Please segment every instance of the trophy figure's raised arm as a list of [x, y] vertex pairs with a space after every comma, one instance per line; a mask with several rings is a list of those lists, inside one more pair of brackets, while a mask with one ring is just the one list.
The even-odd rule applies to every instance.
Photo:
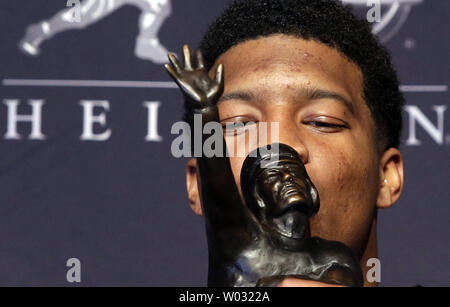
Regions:
[[[241, 181], [242, 199], [237, 188], [226, 149], [222, 130], [223, 154], [211, 157], [202, 156], [197, 158], [200, 186], [201, 202], [205, 218], [209, 253], [209, 265], [208, 286], [275, 286], [287, 277], [292, 277], [348, 286], [363, 286], [361, 267], [350, 248], [341, 243], [308, 236], [308, 219], [319, 211], [320, 204], [319, 195], [308, 175], [301, 159], [294, 149], [284, 144], [268, 145], [266, 149], [277, 148], [271, 151], [257, 149], [248, 155], [244, 162], [241, 173]], [[184, 65], [180, 63], [174, 54], [169, 54], [170, 63], [165, 66], [170, 75], [182, 90], [185, 100], [193, 114], [202, 114], [202, 129], [208, 123], [220, 121], [217, 103], [224, 90], [224, 68], [221, 64], [217, 66], [214, 80], [209, 77], [199, 49], [192, 58], [190, 48], [186, 44], [183, 48]], [[202, 143], [209, 137], [202, 134]]]

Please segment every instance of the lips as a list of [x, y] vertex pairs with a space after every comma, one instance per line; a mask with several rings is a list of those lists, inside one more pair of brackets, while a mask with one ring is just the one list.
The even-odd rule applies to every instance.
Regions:
[[[306, 200], [307, 196], [305, 194], [304, 189], [300, 186], [294, 183], [285, 184], [279, 194], [282, 201], [279, 208], [277, 216], [279, 217], [288, 213], [297, 211], [307, 215], [309, 215], [311, 209], [309, 205]], [[298, 199], [293, 201], [292, 198], [289, 202], [289, 198], [294, 196], [298, 196]]]
[[302, 190], [299, 185], [293, 184], [287, 184], [283, 186], [283, 187], [280, 194], [282, 198], [288, 197], [294, 194], [298, 194], [301, 196], [299, 192], [299, 190], [302, 191]]

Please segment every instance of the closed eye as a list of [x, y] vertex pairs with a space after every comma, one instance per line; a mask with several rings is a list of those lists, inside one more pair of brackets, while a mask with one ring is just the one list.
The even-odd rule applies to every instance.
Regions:
[[256, 127], [256, 121], [243, 117], [237, 117], [235, 118], [231, 118], [226, 120], [221, 123], [225, 135], [229, 136], [238, 135], [242, 133], [244, 133], [249, 129]]
[[309, 122], [310, 125], [317, 127], [321, 127], [338, 128], [345, 128], [348, 126], [339, 124], [333, 124], [324, 122], [316, 121], [312, 121], [314, 122]]
[[308, 120], [303, 123], [311, 127], [316, 130], [323, 132], [330, 132], [328, 133], [338, 132], [349, 128], [349, 126], [343, 122], [341, 123], [324, 121], [322, 120]]

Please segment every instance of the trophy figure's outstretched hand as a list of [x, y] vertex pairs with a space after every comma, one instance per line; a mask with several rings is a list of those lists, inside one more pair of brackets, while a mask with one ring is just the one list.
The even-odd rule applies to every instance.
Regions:
[[169, 74], [182, 90], [186, 98], [193, 103], [193, 108], [202, 108], [215, 105], [224, 91], [224, 71], [222, 63], [217, 67], [215, 79], [210, 78], [206, 69], [201, 51], [197, 50], [195, 53], [195, 58], [192, 58], [190, 49], [188, 45], [184, 45], [183, 48], [184, 66], [179, 62], [175, 54], [169, 52], [168, 57], [171, 64], [165, 64], [165, 67]]

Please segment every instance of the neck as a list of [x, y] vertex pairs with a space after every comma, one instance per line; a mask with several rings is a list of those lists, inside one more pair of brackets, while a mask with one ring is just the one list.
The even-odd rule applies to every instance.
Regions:
[[[366, 242], [365, 246], [362, 251], [362, 256], [360, 262], [361, 267], [363, 272], [364, 287], [378, 287], [378, 282], [367, 282], [367, 274], [369, 270], [373, 268], [373, 265], [367, 267], [368, 260], [372, 258], [378, 258], [377, 239], [377, 213], [375, 213], [371, 227]], [[368, 274], [371, 275], [373, 274]]]

